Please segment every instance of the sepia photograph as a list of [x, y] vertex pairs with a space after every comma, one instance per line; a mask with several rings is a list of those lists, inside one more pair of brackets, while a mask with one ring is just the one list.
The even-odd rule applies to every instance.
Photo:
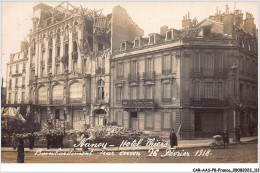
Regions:
[[[214, 1], [192, 2], [168, 1], [150, 2], [104, 1], [38, 1], [1, 1], [1, 160], [1, 164], [20, 163], [185, 163], [258, 163], [258, 7], [258, 1]], [[259, 172], [259, 166], [251, 167], [244, 165], [223, 170], [209, 164], [205, 170], [195, 164], [190, 171], [197, 172]]]

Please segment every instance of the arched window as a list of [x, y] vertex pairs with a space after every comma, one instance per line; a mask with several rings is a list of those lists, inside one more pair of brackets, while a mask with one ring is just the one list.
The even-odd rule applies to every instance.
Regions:
[[99, 80], [97, 83], [97, 93], [98, 99], [102, 99], [103, 101], [104, 97], [104, 81], [103, 80]]

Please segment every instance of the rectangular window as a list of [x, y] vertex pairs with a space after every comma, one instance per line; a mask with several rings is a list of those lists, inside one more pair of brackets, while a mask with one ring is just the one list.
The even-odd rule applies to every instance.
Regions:
[[213, 82], [206, 82], [205, 85], [205, 98], [212, 99], [213, 97]]
[[193, 59], [193, 71], [195, 72], [199, 72], [200, 70], [200, 60], [199, 53], [195, 53], [195, 57]]
[[152, 129], [153, 127], [153, 113], [151, 112], [147, 112], [145, 115], [145, 125], [146, 129]]
[[49, 51], [49, 55], [48, 64], [52, 64], [52, 49], [50, 47]]
[[10, 104], [11, 100], [11, 93], [9, 93], [9, 98], [8, 99]]
[[169, 112], [165, 113], [167, 112], [163, 113], [163, 118], [162, 116], [163, 119], [162, 124], [163, 122], [162, 126], [164, 130], [169, 130], [171, 127], [171, 113], [167, 113]]
[[12, 66], [10, 66], [10, 76], [12, 73]]
[[130, 98], [133, 99], [137, 99], [138, 98], [137, 93], [138, 95], [138, 90], [137, 86], [134, 86], [130, 87]]
[[123, 76], [123, 64], [122, 63], [118, 63], [117, 66], [117, 78], [122, 78]]
[[133, 61], [132, 62], [132, 72], [131, 70], [132, 74], [137, 74], [138, 70], [137, 61], [135, 60]]
[[153, 99], [153, 89], [152, 85], [148, 85], [146, 86], [145, 87], [145, 98], [148, 99]]
[[166, 102], [170, 102], [171, 100], [171, 88], [170, 83], [163, 83], [163, 101]]
[[123, 124], [123, 116], [121, 111], [118, 111], [117, 114], [117, 125], [122, 126]]
[[15, 87], [18, 87], [18, 78], [16, 78], [15, 81]]
[[57, 50], [56, 55], [58, 57], [60, 57], [60, 46], [57, 46]]
[[60, 119], [60, 110], [59, 109], [55, 109], [55, 119]]
[[162, 61], [163, 63], [163, 69], [162, 67], [163, 71], [163, 74], [166, 74], [171, 73], [171, 56], [169, 55], [165, 55], [167, 56], [164, 56]]
[[22, 92], [22, 104], [25, 100], [25, 94], [26, 93]]
[[223, 100], [223, 83], [222, 82], [218, 82], [218, 98], [221, 100]]
[[15, 93], [15, 103], [17, 103], [18, 99], [18, 95], [19, 94]]
[[146, 72], [152, 72], [153, 70], [153, 59], [152, 58], [148, 58], [146, 62], [147, 62], [146, 67]]
[[12, 79], [10, 79], [9, 82], [9, 89], [11, 89], [12, 85]]
[[19, 64], [16, 64], [16, 73], [20, 72], [19, 71]]
[[121, 101], [122, 97], [122, 87], [116, 87], [116, 99], [117, 103], [119, 101]]
[[200, 83], [198, 82], [194, 82], [194, 99], [199, 100], [200, 98]]

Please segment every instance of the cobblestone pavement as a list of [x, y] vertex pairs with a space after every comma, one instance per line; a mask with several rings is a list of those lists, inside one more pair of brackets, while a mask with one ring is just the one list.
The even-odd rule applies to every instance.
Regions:
[[[49, 156], [35, 155], [35, 151], [25, 152], [25, 163], [253, 163], [257, 162], [257, 141], [252, 141], [250, 142], [230, 145], [228, 149], [216, 149], [208, 150], [210, 149], [205, 147], [191, 148], [181, 149], [168, 151], [160, 149], [158, 153], [157, 150], [143, 151], [136, 152], [136, 151], [124, 151], [101, 153], [103, 152], [95, 152], [90, 155], [78, 156], [80, 155], [68, 156], [55, 155]], [[17, 152], [10, 152], [2, 151], [2, 163], [15, 163], [17, 156]], [[124, 154], [136, 154], [131, 156], [127, 155], [121, 155]], [[86, 151], [86, 153], [90, 153], [92, 151]], [[50, 152], [55, 153], [54, 150]], [[177, 155], [183, 155], [181, 156], [175, 156]]]

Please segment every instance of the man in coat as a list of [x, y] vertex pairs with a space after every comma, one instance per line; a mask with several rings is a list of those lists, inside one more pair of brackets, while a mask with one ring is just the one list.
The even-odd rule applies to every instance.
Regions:
[[177, 141], [177, 137], [174, 130], [173, 128], [171, 132], [170, 133], [170, 137], [169, 135], [171, 148], [173, 148], [173, 147], [178, 145]]
[[23, 138], [20, 138], [19, 143], [18, 150], [17, 148], [18, 153], [17, 158], [17, 163], [24, 163], [24, 143]]
[[34, 136], [33, 132], [32, 132], [29, 137], [29, 148], [32, 149], [33, 149], [34, 145], [35, 136]]
[[47, 149], [50, 149], [50, 145], [52, 144], [52, 138], [50, 130], [46, 137], [47, 141]]

